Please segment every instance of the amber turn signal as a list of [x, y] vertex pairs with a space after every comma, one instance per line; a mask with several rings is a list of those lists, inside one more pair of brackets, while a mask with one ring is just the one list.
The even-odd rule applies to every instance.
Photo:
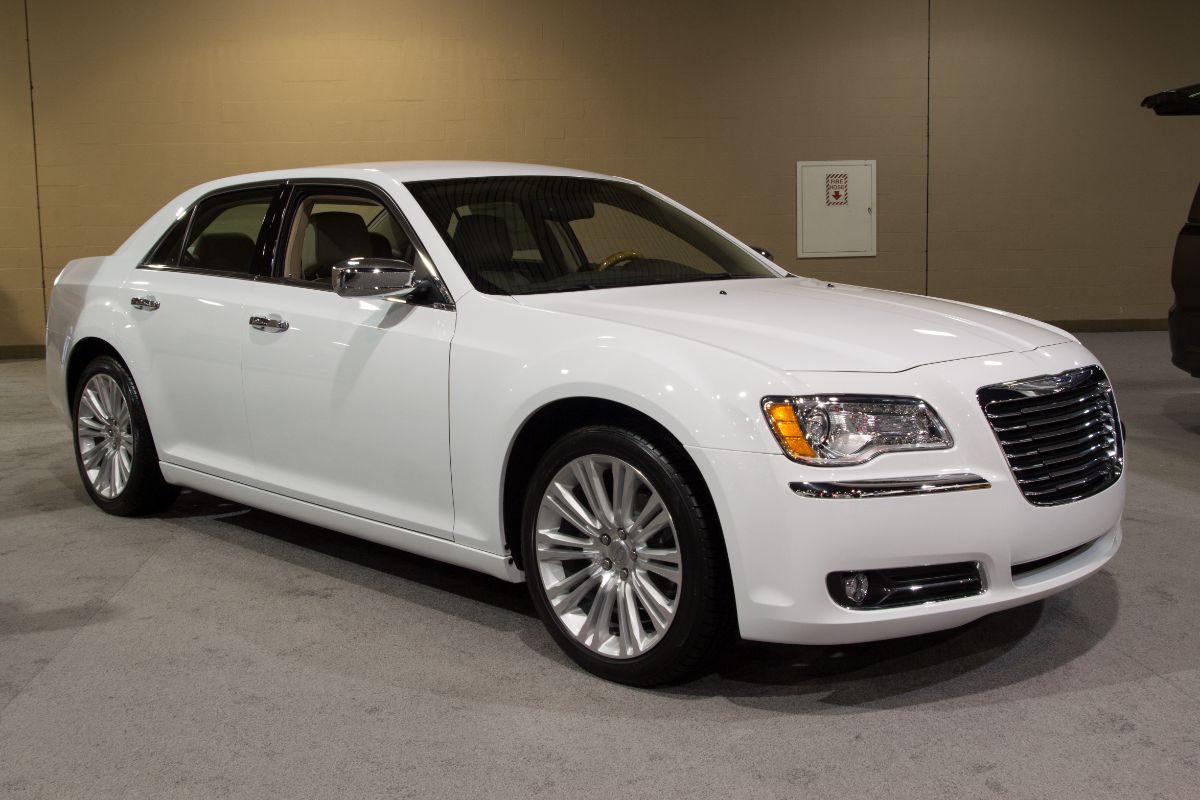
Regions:
[[769, 400], [764, 402], [764, 411], [775, 435], [784, 451], [793, 459], [815, 457], [815, 453], [809, 444], [791, 402]]

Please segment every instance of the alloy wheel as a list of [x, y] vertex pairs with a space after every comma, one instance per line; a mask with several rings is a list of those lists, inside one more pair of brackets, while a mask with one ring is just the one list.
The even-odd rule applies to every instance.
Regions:
[[77, 441], [84, 473], [96, 494], [106, 500], [112, 500], [122, 494], [128, 484], [133, 462], [133, 427], [129, 405], [122, 389], [114, 378], [104, 373], [96, 373], [86, 384], [80, 396], [76, 419]]
[[659, 642], [675, 618], [683, 577], [679, 546], [673, 519], [657, 490], [641, 472], [621, 458], [590, 453], [573, 459], [558, 471], [545, 490], [538, 510], [534, 545], [542, 590], [558, 621], [569, 634], [593, 653], [626, 660], [645, 653]]

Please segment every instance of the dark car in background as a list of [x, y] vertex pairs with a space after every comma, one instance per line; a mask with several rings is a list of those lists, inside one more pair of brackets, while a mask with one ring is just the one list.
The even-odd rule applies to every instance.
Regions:
[[[1176, 299], [1168, 314], [1168, 324], [1173, 363], [1196, 377], [1200, 377], [1200, 188], [1198, 188], [1185, 223], [1177, 238], [1172, 265], [1172, 284]], [[1145, 98], [1141, 104], [1162, 116], [1200, 115], [1200, 83], [1178, 89], [1158, 93]]]
[[1198, 189], [1185, 224], [1178, 235], [1172, 265], [1172, 284], [1176, 300], [1169, 311], [1168, 322], [1173, 364], [1200, 378], [1200, 189]]

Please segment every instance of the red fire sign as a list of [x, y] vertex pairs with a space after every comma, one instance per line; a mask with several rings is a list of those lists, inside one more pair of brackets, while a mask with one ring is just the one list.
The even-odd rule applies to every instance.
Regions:
[[826, 173], [826, 180], [825, 197], [827, 206], [840, 206], [848, 204], [848, 173]]

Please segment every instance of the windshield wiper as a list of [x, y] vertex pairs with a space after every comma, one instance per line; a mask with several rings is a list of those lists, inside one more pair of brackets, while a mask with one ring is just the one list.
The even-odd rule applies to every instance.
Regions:
[[519, 294], [559, 293], [601, 289], [631, 288], [642, 286], [652, 286], [675, 285], [693, 282], [698, 282], [715, 280], [738, 279], [751, 276], [737, 276], [727, 273], [719, 273], [681, 280], [652, 280], [629, 283], [599, 284], [592, 283], [584, 284], [578, 284], [531, 290], [527, 287]]
[[589, 290], [605, 288], [618, 288], [614, 286], [605, 286], [594, 284], [582, 284], [580, 285], [572, 285], [541, 289], [530, 291], [521, 292], [521, 294], [558, 293]]

